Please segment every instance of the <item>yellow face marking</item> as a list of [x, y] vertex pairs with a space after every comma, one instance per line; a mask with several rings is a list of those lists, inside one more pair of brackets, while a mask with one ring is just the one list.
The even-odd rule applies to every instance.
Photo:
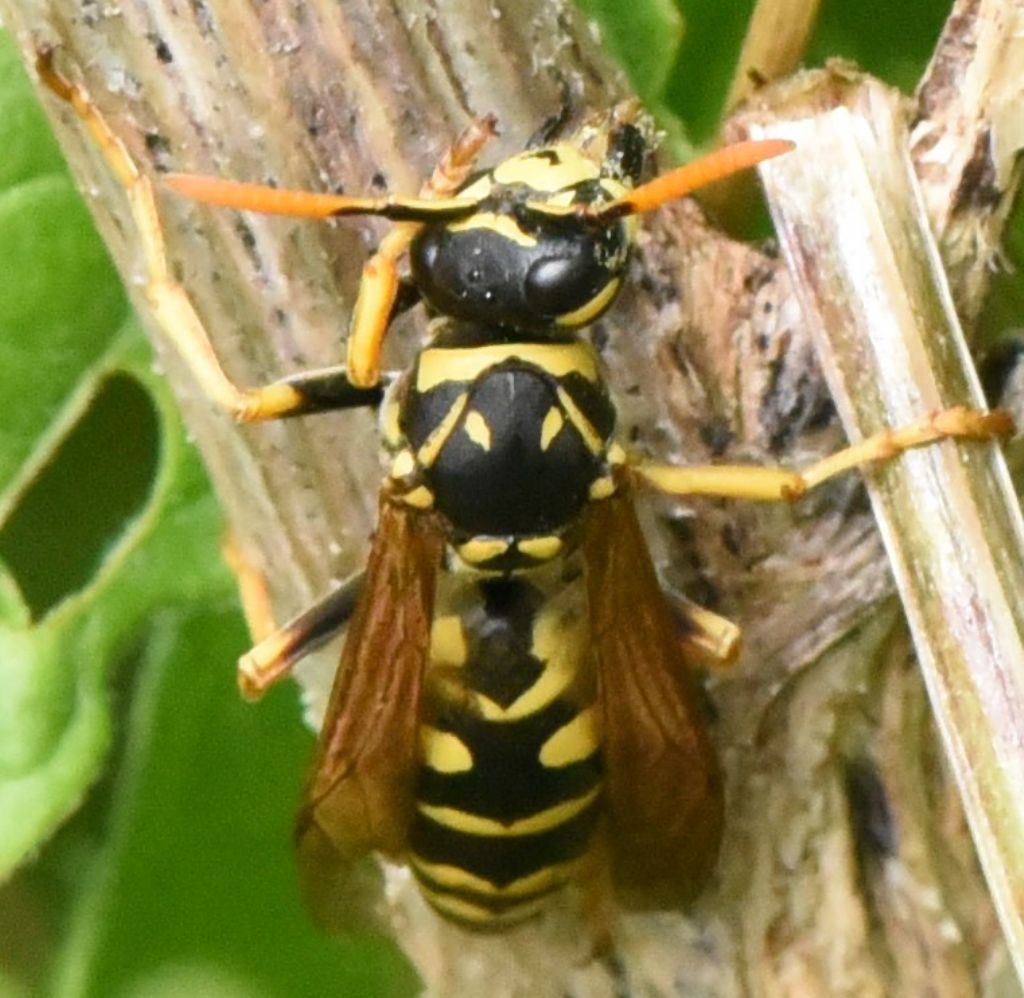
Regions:
[[471, 411], [466, 417], [464, 424], [464, 429], [471, 440], [485, 451], [489, 451], [491, 446], [491, 430], [482, 414], [476, 411]]
[[625, 464], [627, 459], [627, 455], [621, 445], [616, 442], [614, 442], [609, 445], [607, 452], [607, 461], [611, 464], [617, 466]]
[[[527, 207], [532, 211], [558, 217], [565, 217], [577, 213], [580, 203], [573, 200], [577, 194], [573, 189], [558, 191], [543, 201], [527, 201]], [[615, 200], [629, 192], [628, 188], [612, 178], [604, 178], [599, 182], [602, 189], [610, 195], [609, 200]], [[630, 215], [621, 222], [625, 227], [628, 242], [634, 238], [636, 227], [636, 219]]]
[[439, 824], [466, 834], [500, 838], [524, 836], [543, 832], [563, 824], [580, 813], [596, 799], [600, 792], [601, 787], [596, 787], [583, 796], [564, 802], [508, 824], [499, 821], [449, 807], [430, 805], [421, 802], [417, 804], [417, 810], [426, 817]]
[[605, 476], [592, 482], [589, 488], [589, 497], [593, 500], [599, 500], [607, 498], [614, 494], [615, 490], [615, 483], [611, 476]]
[[450, 223], [447, 227], [449, 232], [461, 232], [478, 229], [485, 229], [491, 231], [523, 247], [530, 248], [537, 246], [537, 238], [522, 230], [512, 217], [491, 212], [482, 211], [475, 213], [464, 220], [458, 222]]
[[[600, 168], [594, 161], [584, 156], [575, 146], [565, 143], [559, 143], [545, 150], [527, 151], [511, 158], [498, 165], [493, 172], [494, 179], [500, 184], [522, 184], [540, 192], [555, 193], [582, 181], [597, 179], [600, 175]], [[553, 163], [549, 154], [554, 153], [558, 161]]]
[[453, 774], [472, 771], [474, 759], [465, 744], [456, 735], [425, 725], [420, 727], [420, 740], [423, 759], [426, 766], [440, 773]]
[[510, 360], [520, 360], [537, 366], [557, 379], [576, 372], [594, 384], [598, 381], [599, 373], [595, 354], [587, 344], [576, 341], [571, 343], [503, 344], [466, 348], [429, 348], [421, 353], [417, 373], [416, 390], [424, 393], [442, 384], [450, 382], [470, 383], [489, 368]]
[[431, 508], [434, 502], [434, 495], [426, 486], [419, 486], [398, 497], [407, 505], [417, 509], [427, 509]]
[[546, 414], [541, 427], [540, 448], [545, 453], [564, 425], [564, 418], [561, 410], [556, 407], [551, 407]]
[[582, 865], [580, 859], [545, 867], [502, 887], [454, 866], [430, 862], [414, 854], [410, 858], [410, 863], [415, 870], [442, 887], [485, 895], [499, 899], [509, 899], [529, 895], [550, 889], [571, 879]]
[[396, 455], [392, 462], [390, 470], [390, 477], [397, 479], [402, 479], [409, 475], [415, 470], [416, 466], [415, 458], [410, 450], [404, 449]]
[[561, 385], [557, 387], [557, 397], [570, 421], [581, 437], [588, 450], [595, 456], [600, 455], [604, 449], [604, 442], [592, 425], [578, 408], [568, 393]]
[[598, 733], [596, 709], [592, 707], [583, 711], [548, 738], [542, 747], [539, 756], [541, 764], [547, 768], [561, 768], [584, 760], [593, 754], [598, 748]]
[[457, 397], [444, 417], [417, 452], [417, 459], [421, 466], [428, 468], [432, 465], [454, 430], [468, 402], [468, 393], [464, 392]]
[[605, 285], [592, 299], [573, 311], [557, 317], [556, 324], [560, 326], [571, 327], [586, 325], [598, 317], [610, 303], [618, 292], [621, 285], [621, 278], [614, 278]]
[[493, 182], [491, 173], [488, 172], [483, 174], [463, 190], [459, 192], [459, 197], [475, 200], [482, 200], [490, 195], [493, 189]]
[[487, 561], [503, 554], [509, 549], [509, 542], [503, 539], [479, 537], [471, 540], [457, 547], [457, 554], [465, 561], [471, 564], [476, 564]]
[[432, 665], [451, 666], [463, 666], [468, 656], [468, 651], [463, 624], [460, 616], [452, 614], [438, 617], [432, 623], [430, 643], [430, 661]]
[[562, 550], [563, 544], [562, 538], [554, 535], [533, 537], [520, 540], [516, 545], [519, 551], [526, 555], [539, 561], [546, 561], [552, 559]]

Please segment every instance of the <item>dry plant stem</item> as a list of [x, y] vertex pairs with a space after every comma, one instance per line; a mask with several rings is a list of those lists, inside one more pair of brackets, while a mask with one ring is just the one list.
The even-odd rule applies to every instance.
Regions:
[[[618, 79], [566, 6], [539, 0], [517, 0], [500, 11], [488, 0], [441, 5], [413, 0], [384, 9], [372, 0], [309, 0], [297, 8], [281, 0], [252, 5], [226, 0], [177, 4], [129, 0], [113, 5], [55, 0], [0, 0], [0, 14], [32, 65], [35, 48], [53, 46], [59, 68], [86, 86], [141, 168], [153, 176], [174, 169], [318, 190], [382, 193], [385, 189], [414, 193], [454, 136], [478, 113], [496, 112], [502, 133], [488, 153], [498, 158], [522, 147], [529, 136], [569, 98], [574, 112], [611, 105], [620, 95]], [[203, 398], [177, 355], [155, 334], [156, 346], [243, 550], [258, 567], [267, 569], [278, 620], [289, 619], [360, 562], [372, 524], [379, 465], [373, 413], [359, 412], [238, 429]], [[213, 339], [214, 348], [229, 375], [242, 387], [341, 361], [359, 269], [387, 226], [373, 221], [297, 222], [192, 206], [165, 194], [159, 198], [172, 262]], [[98, 222], [129, 285], [139, 286], [139, 246], [123, 196], [67, 109], [49, 103], [67, 154], [92, 199]], [[396, 330], [385, 363], [400, 366], [421, 330], [410, 320]]]
[[[751, 17], [723, 109], [723, 116], [728, 115], [765, 84], [784, 78], [800, 66], [817, 16], [821, 0], [758, 0]], [[752, 174], [740, 174], [715, 184], [698, 195], [699, 199], [725, 229], [741, 231], [753, 205], [761, 202], [756, 180]]]
[[926, 207], [946, 267], [957, 308], [970, 336], [970, 326], [979, 310], [999, 255], [999, 237], [1024, 172], [1024, 163], [1019, 154], [1024, 145], [1024, 0], [958, 0], [917, 94], [918, 115], [911, 132], [911, 150]]
[[[772, 105], [770, 122], [750, 126], [753, 135], [791, 138], [800, 152], [764, 168], [765, 185], [779, 237], [844, 425], [855, 439], [911, 420], [918, 414], [957, 404], [984, 405], [907, 153], [908, 135], [900, 97], [875, 82], [826, 73], [809, 75]], [[1020, 977], [1024, 974], [1024, 780], [1024, 636], [1024, 523], [999, 449], [944, 444], [868, 474], [869, 491], [908, 618], [944, 745], [961, 790], [974, 839]]]
[[800, 65], [817, 16], [821, 0], [759, 0], [753, 11], [725, 104], [726, 113], [730, 112], [765, 83], [780, 79], [793, 72]]
[[[966, 839], [957, 826], [958, 804], [927, 752], [928, 720], [907, 726], [902, 711], [917, 704], [913, 675], [902, 661], [875, 668], [877, 648], [889, 649], [891, 579], [854, 475], [822, 495], [790, 507], [695, 501], [688, 519], [674, 506], [651, 516], [653, 548], [688, 593], [743, 625], [745, 649], [734, 671], [714, 680], [715, 734], [728, 775], [727, 841], [714, 883], [694, 913], [624, 918], [616, 928], [617, 965], [594, 958], [581, 923], [562, 916], [495, 938], [468, 937], [426, 911], [415, 889], [393, 881], [389, 901], [400, 942], [413, 957], [429, 994], [494, 998], [685, 994], [919, 995], [927, 989], [954, 998], [980, 990], [981, 971], [999, 946]], [[330, 0], [180, 3], [127, 0], [109, 5], [68, 0], [0, 0], [0, 10], [31, 63], [36, 44], [58, 45], [63, 69], [84, 81], [144, 169], [192, 170], [322, 190], [415, 190], [446, 144], [473, 114], [495, 112], [503, 132], [489, 156], [516, 151], [569, 93], [577, 110], [607, 107], [623, 95], [622, 86], [567, 5], [553, 0]], [[646, 219], [631, 283], [614, 310], [592, 330], [614, 387], [623, 437], [660, 460], [795, 463], [832, 452], [843, 442], [783, 263], [710, 229], [694, 205], [682, 202]], [[360, 562], [379, 482], [377, 442], [369, 415], [342, 414], [241, 429], [210, 409], [172, 351], [160, 355], [246, 556], [268, 567], [277, 622], [293, 617]], [[243, 385], [338, 361], [359, 268], [385, 228], [372, 223], [308, 224], [194, 208], [162, 199], [171, 256], [230, 373]], [[837, 735], [850, 711], [862, 720], [862, 754], [874, 763], [899, 825], [899, 848], [880, 859], [881, 876], [867, 877], [855, 864], [857, 807], [844, 788], [845, 755]], [[126, 279], [136, 278], [137, 247], [123, 200], [66, 112], [49, 104], [58, 132]], [[336, 650], [299, 677], [315, 704], [337, 660]], [[400, 365], [422, 330], [412, 321], [395, 330], [389, 364]], [[909, 758], [931, 782], [904, 778]]]

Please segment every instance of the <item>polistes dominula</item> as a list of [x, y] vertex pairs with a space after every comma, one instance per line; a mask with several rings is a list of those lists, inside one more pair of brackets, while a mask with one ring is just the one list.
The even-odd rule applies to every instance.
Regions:
[[[344, 366], [293, 376], [260, 388], [240, 389], [225, 376], [186, 293], [170, 276], [153, 189], [82, 88], [63, 78], [43, 53], [37, 65], [41, 81], [76, 110], [126, 191], [145, 251], [147, 303], [210, 399], [245, 422], [365, 406], [382, 406], [382, 435], [390, 460], [367, 568], [310, 610], [257, 644], [239, 663], [243, 689], [257, 696], [329, 633], [348, 625], [345, 645], [298, 823], [298, 849], [309, 879], [330, 878], [374, 851], [409, 863], [428, 902], [444, 916], [475, 929], [500, 929], [533, 916], [556, 890], [575, 878], [607, 879], [620, 902], [631, 907], [675, 907], [693, 898], [714, 866], [721, 836], [723, 800], [719, 769], [685, 665], [693, 653], [724, 660], [735, 654], [737, 630], [718, 616], [688, 604], [671, 605], [659, 583], [634, 512], [631, 492], [645, 486], [679, 497], [698, 494], [759, 500], [790, 500], [856, 465], [947, 437], [990, 438], [1010, 429], [1006, 415], [955, 408], [864, 440], [801, 472], [744, 466], [674, 467], [631, 457], [615, 440], [616, 415], [596, 353], [577, 333], [611, 306], [623, 281], [638, 216], [720, 177], [790, 150], [790, 142], [744, 142], [640, 184], [646, 142], [630, 108], [618, 108], [561, 142], [540, 145], [474, 175], [474, 161], [494, 129], [491, 120], [478, 121], [456, 142], [418, 197], [363, 198], [275, 189], [205, 177], [170, 175], [164, 184], [182, 196], [237, 209], [318, 218], [364, 213], [396, 222], [364, 269]], [[412, 293], [433, 313], [430, 341], [404, 373], [381, 375], [378, 355], [401, 291], [400, 260], [409, 255]]]

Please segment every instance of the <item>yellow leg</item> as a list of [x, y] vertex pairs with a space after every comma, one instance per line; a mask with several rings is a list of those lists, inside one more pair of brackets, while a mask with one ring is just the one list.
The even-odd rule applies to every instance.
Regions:
[[[352, 384], [361, 388], [369, 388], [377, 384], [380, 376], [380, 355], [398, 288], [397, 266], [400, 258], [421, 228], [423, 223], [403, 222], [395, 225], [382, 241], [376, 252], [364, 266], [348, 340], [347, 367]], [[464, 131], [446, 153], [421, 191], [420, 197], [428, 200], [450, 198], [468, 176], [479, 153], [486, 143], [495, 133], [495, 120], [489, 116], [477, 120]]]
[[889, 460], [907, 450], [947, 438], [986, 440], [1005, 436], [1013, 432], [1013, 421], [1004, 410], [982, 411], [961, 407], [954, 407], [925, 417], [905, 427], [883, 431], [848, 447], [802, 470], [793, 470], [733, 465], [678, 467], [650, 462], [637, 462], [630, 467], [631, 475], [641, 483], [672, 495], [701, 495], [765, 501], [792, 500], [847, 470], [869, 462]]
[[[319, 647], [342, 629], [350, 618], [362, 587], [363, 573], [358, 573], [329, 593], [326, 597], [279, 629], [264, 631], [259, 642], [238, 661], [238, 684], [246, 699], [258, 699], [271, 686], [289, 674], [301, 659]], [[249, 581], [239, 576], [240, 588], [248, 615], [249, 608], [246, 604], [246, 586]]]
[[228, 529], [221, 543], [221, 554], [236, 579], [243, 611], [251, 638], [256, 642], [261, 642], [277, 629], [273, 613], [269, 589], [265, 574], [246, 556], [233, 531]]
[[84, 124], [115, 178], [124, 188], [141, 242], [146, 273], [145, 296], [162, 330], [186, 362], [204, 393], [215, 403], [242, 421], [266, 420], [323, 409], [376, 404], [380, 395], [353, 387], [338, 369], [331, 369], [329, 380], [293, 378], [255, 388], [239, 388], [226, 376], [214, 352], [207, 333], [182, 287], [172, 277], [151, 180], [139, 170], [125, 146], [111, 129], [83, 87], [70, 82], [54, 68], [51, 50], [39, 52], [36, 66], [41, 82], [72, 107]]
[[678, 623], [680, 641], [683, 646], [688, 663], [711, 668], [725, 669], [735, 664], [741, 648], [741, 630], [735, 623], [691, 601], [685, 597], [672, 594], [669, 598]]

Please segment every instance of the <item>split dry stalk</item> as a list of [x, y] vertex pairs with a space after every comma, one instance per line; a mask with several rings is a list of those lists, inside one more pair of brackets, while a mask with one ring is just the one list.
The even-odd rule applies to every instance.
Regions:
[[[727, 837], [715, 881], [693, 913], [623, 918], [616, 935], [618, 966], [592, 957], [570, 915], [499, 938], [468, 937], [433, 917], [410, 887], [394, 884], [395, 929], [433, 995], [612, 995], [939, 995], [960, 998], [995, 986], [1005, 953], [962, 821], [955, 788], [932, 750], [932, 730], [897, 617], [886, 559], [855, 475], [792, 508], [697, 502], [686, 512], [665, 504], [649, 515], [652, 540], [671, 580], [745, 627], [746, 652], [732, 675], [715, 679], [710, 690], [728, 789]], [[320, 188], [415, 190], [445, 144], [473, 114], [495, 112], [503, 128], [494, 158], [514, 150], [569, 97], [575, 114], [620, 100], [626, 90], [570, 7], [558, 0], [405, 0], [387, 5], [361, 0], [82, 3], [77, 0], [0, 0], [0, 11], [30, 60], [38, 44], [56, 45], [63, 70], [83, 80], [141, 165]], [[632, 285], [592, 334], [612, 373], [624, 435], [663, 460], [796, 463], [838, 448], [843, 435], [821, 371], [807, 325], [828, 326], [826, 339], [859, 333], [846, 316], [817, 321], [801, 270], [712, 230], [692, 203], [666, 208], [644, 228]], [[370, 418], [346, 415], [240, 429], [209, 409], [173, 354], [155, 343], [246, 554], [273, 570], [278, 618], [287, 619], [360, 561], [380, 474]], [[360, 265], [382, 230], [376, 224], [306, 225], [187, 207], [163, 200], [171, 254], [229, 372], [245, 385], [338, 360]], [[988, 109], [1005, 57], [1019, 37], [1020, 0], [963, 0], [950, 18], [918, 110], [890, 101], [885, 164], [905, 191], [904, 122], [911, 121], [929, 219], [953, 268], [952, 294], [964, 317], [976, 314], [1016, 174], [1004, 169], [1015, 142], [1003, 125], [993, 174], [986, 172], [981, 129], [997, 127]], [[919, 570], [909, 551], [931, 544], [906, 510], [910, 474], [927, 477], [915, 500], [960, 529], [956, 554], [1019, 538], [998, 465], [988, 450], [947, 446], [872, 478], [876, 489], [903, 497], [904, 515], [885, 531], [906, 576]], [[911, 350], [917, 378], [936, 349], [960, 393], [972, 383], [934, 257], [927, 252], [904, 272], [902, 251], [886, 263], [884, 289], [909, 309], [920, 300], [936, 338]], [[137, 245], [122, 197], [64, 109], [49, 104], [59, 135], [128, 283], [137, 281]], [[963, 593], [951, 625], [995, 611], [1017, 575], [1005, 555], [965, 565], [982, 588]], [[972, 726], [959, 741], [972, 746], [1001, 715], [977, 676], [966, 700]], [[918, 206], [895, 195], [892, 211], [910, 227], [899, 241], [879, 219], [877, 231], [894, 245], [928, 245]], [[871, 419], [904, 419], [915, 387], [884, 389], [882, 362]], [[784, 170], [804, 171], [817, 191], [837, 183], [821, 161], [794, 158]], [[396, 331], [397, 359], [414, 349], [422, 327], [414, 321]], [[993, 642], [1013, 639], [1020, 608], [1010, 607], [991, 632]], [[302, 675], [317, 702], [331, 661]], [[929, 629], [942, 605], [920, 596], [917, 611]], [[935, 379], [921, 402], [948, 398]], [[986, 792], [1010, 795], [1009, 782], [994, 781]], [[857, 413], [859, 381], [843, 416]], [[763, 128], [782, 113], [760, 112]]]

